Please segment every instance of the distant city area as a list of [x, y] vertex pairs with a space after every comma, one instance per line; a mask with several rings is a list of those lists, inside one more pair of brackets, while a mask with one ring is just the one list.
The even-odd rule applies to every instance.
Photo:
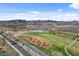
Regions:
[[[35, 20], [29, 21], [18, 19], [14, 20], [6, 21], [0, 21], [0, 30], [15, 30], [19, 29], [22, 30], [20, 29], [25, 30], [41, 30], [54, 29], [62, 31], [66, 31], [75, 32], [79, 32], [78, 28], [79, 30], [79, 21], [60, 21], [46, 20]], [[14, 28], [16, 29], [13, 29]]]

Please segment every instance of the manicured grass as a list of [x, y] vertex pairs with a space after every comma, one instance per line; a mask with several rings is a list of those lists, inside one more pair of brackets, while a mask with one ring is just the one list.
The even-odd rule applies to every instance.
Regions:
[[[64, 52], [64, 48], [65, 46], [70, 44], [70, 43], [74, 40], [67, 37], [68, 38], [59, 37], [61, 36], [51, 34], [47, 32], [26, 32], [28, 33], [24, 33], [24, 35], [28, 34], [29, 35], [34, 35], [43, 37], [49, 40], [53, 43], [53, 46], [52, 47], [47, 49], [45, 48], [40, 48], [36, 46], [36, 47], [45, 52], [49, 54], [50, 55], [66, 55], [65, 50]], [[79, 55], [79, 49], [78, 51], [79, 47], [79, 43], [78, 41], [75, 45], [74, 44], [72, 48], [71, 46], [68, 50], [72, 55]], [[26, 43], [33, 45], [33, 44], [29, 42], [26, 40], [24, 40], [26, 39], [21, 36], [19, 36], [19, 40], [20, 38], [21, 42]]]

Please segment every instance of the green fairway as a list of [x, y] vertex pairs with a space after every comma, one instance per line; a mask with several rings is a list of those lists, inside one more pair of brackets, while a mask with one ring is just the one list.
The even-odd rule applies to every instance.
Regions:
[[[73, 39], [67, 38], [69, 37], [65, 38], [61, 37], [60, 36], [51, 34], [47, 32], [26, 32], [28, 33], [24, 33], [24, 35], [28, 34], [29, 35], [34, 35], [43, 37], [49, 40], [53, 43], [53, 46], [52, 47], [47, 49], [45, 48], [40, 48], [36, 46], [34, 47], [36, 47], [45, 52], [49, 54], [50, 55], [67, 55], [64, 50], [64, 47], [71, 43], [72, 41], [73, 43]], [[70, 47], [67, 49], [68, 51], [71, 55], [75, 55], [79, 56], [79, 45], [78, 47], [79, 43], [79, 42], [75, 42], [77, 43], [75, 44], [71, 47]], [[25, 39], [24, 37], [23, 39], [23, 34], [22, 36], [18, 36], [18, 38], [19, 38], [21, 42], [30, 44], [34, 46], [33, 44], [29, 42], [26, 40]]]

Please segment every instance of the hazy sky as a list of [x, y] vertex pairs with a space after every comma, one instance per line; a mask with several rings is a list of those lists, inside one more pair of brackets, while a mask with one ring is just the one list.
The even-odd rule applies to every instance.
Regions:
[[61, 21], [65, 20], [66, 21], [75, 20], [79, 20], [79, 4], [77, 3], [38, 3], [40, 4], [36, 3], [38, 4], [34, 3], [0, 3], [0, 20], [11, 20], [18, 19], [33, 20], [56, 20]]

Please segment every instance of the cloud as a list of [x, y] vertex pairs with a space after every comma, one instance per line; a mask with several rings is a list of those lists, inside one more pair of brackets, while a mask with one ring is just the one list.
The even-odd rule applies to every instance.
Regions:
[[25, 15], [25, 13], [17, 13], [14, 15]]
[[66, 13], [62, 14], [63, 13], [59, 14], [58, 16], [58, 14], [51, 18], [54, 20], [61, 21], [69, 21], [78, 20], [79, 22], [79, 14], [73, 13]]
[[77, 17], [79, 15], [77, 14], [65, 14], [66, 17]]
[[63, 17], [63, 15], [58, 15], [55, 17]]
[[63, 9], [59, 9], [56, 11], [63, 11]]
[[36, 14], [41, 14], [41, 12], [39, 11], [29, 11], [31, 10], [27, 11], [27, 13]]
[[63, 20], [67, 21], [74, 20], [79, 20], [79, 14], [77, 13], [67, 13], [69, 12], [63, 13], [53, 12], [49, 11], [51, 12], [47, 12], [33, 11], [26, 11], [28, 12], [23, 13], [25, 12], [21, 13], [22, 12], [14, 13], [2, 13], [4, 12], [0, 13], [0, 20], [12, 20], [19, 19], [32, 20], [56, 20], [60, 21]]
[[32, 11], [33, 14], [41, 14], [41, 12], [37, 11]]
[[79, 3], [73, 3], [69, 5], [69, 8], [79, 9]]

